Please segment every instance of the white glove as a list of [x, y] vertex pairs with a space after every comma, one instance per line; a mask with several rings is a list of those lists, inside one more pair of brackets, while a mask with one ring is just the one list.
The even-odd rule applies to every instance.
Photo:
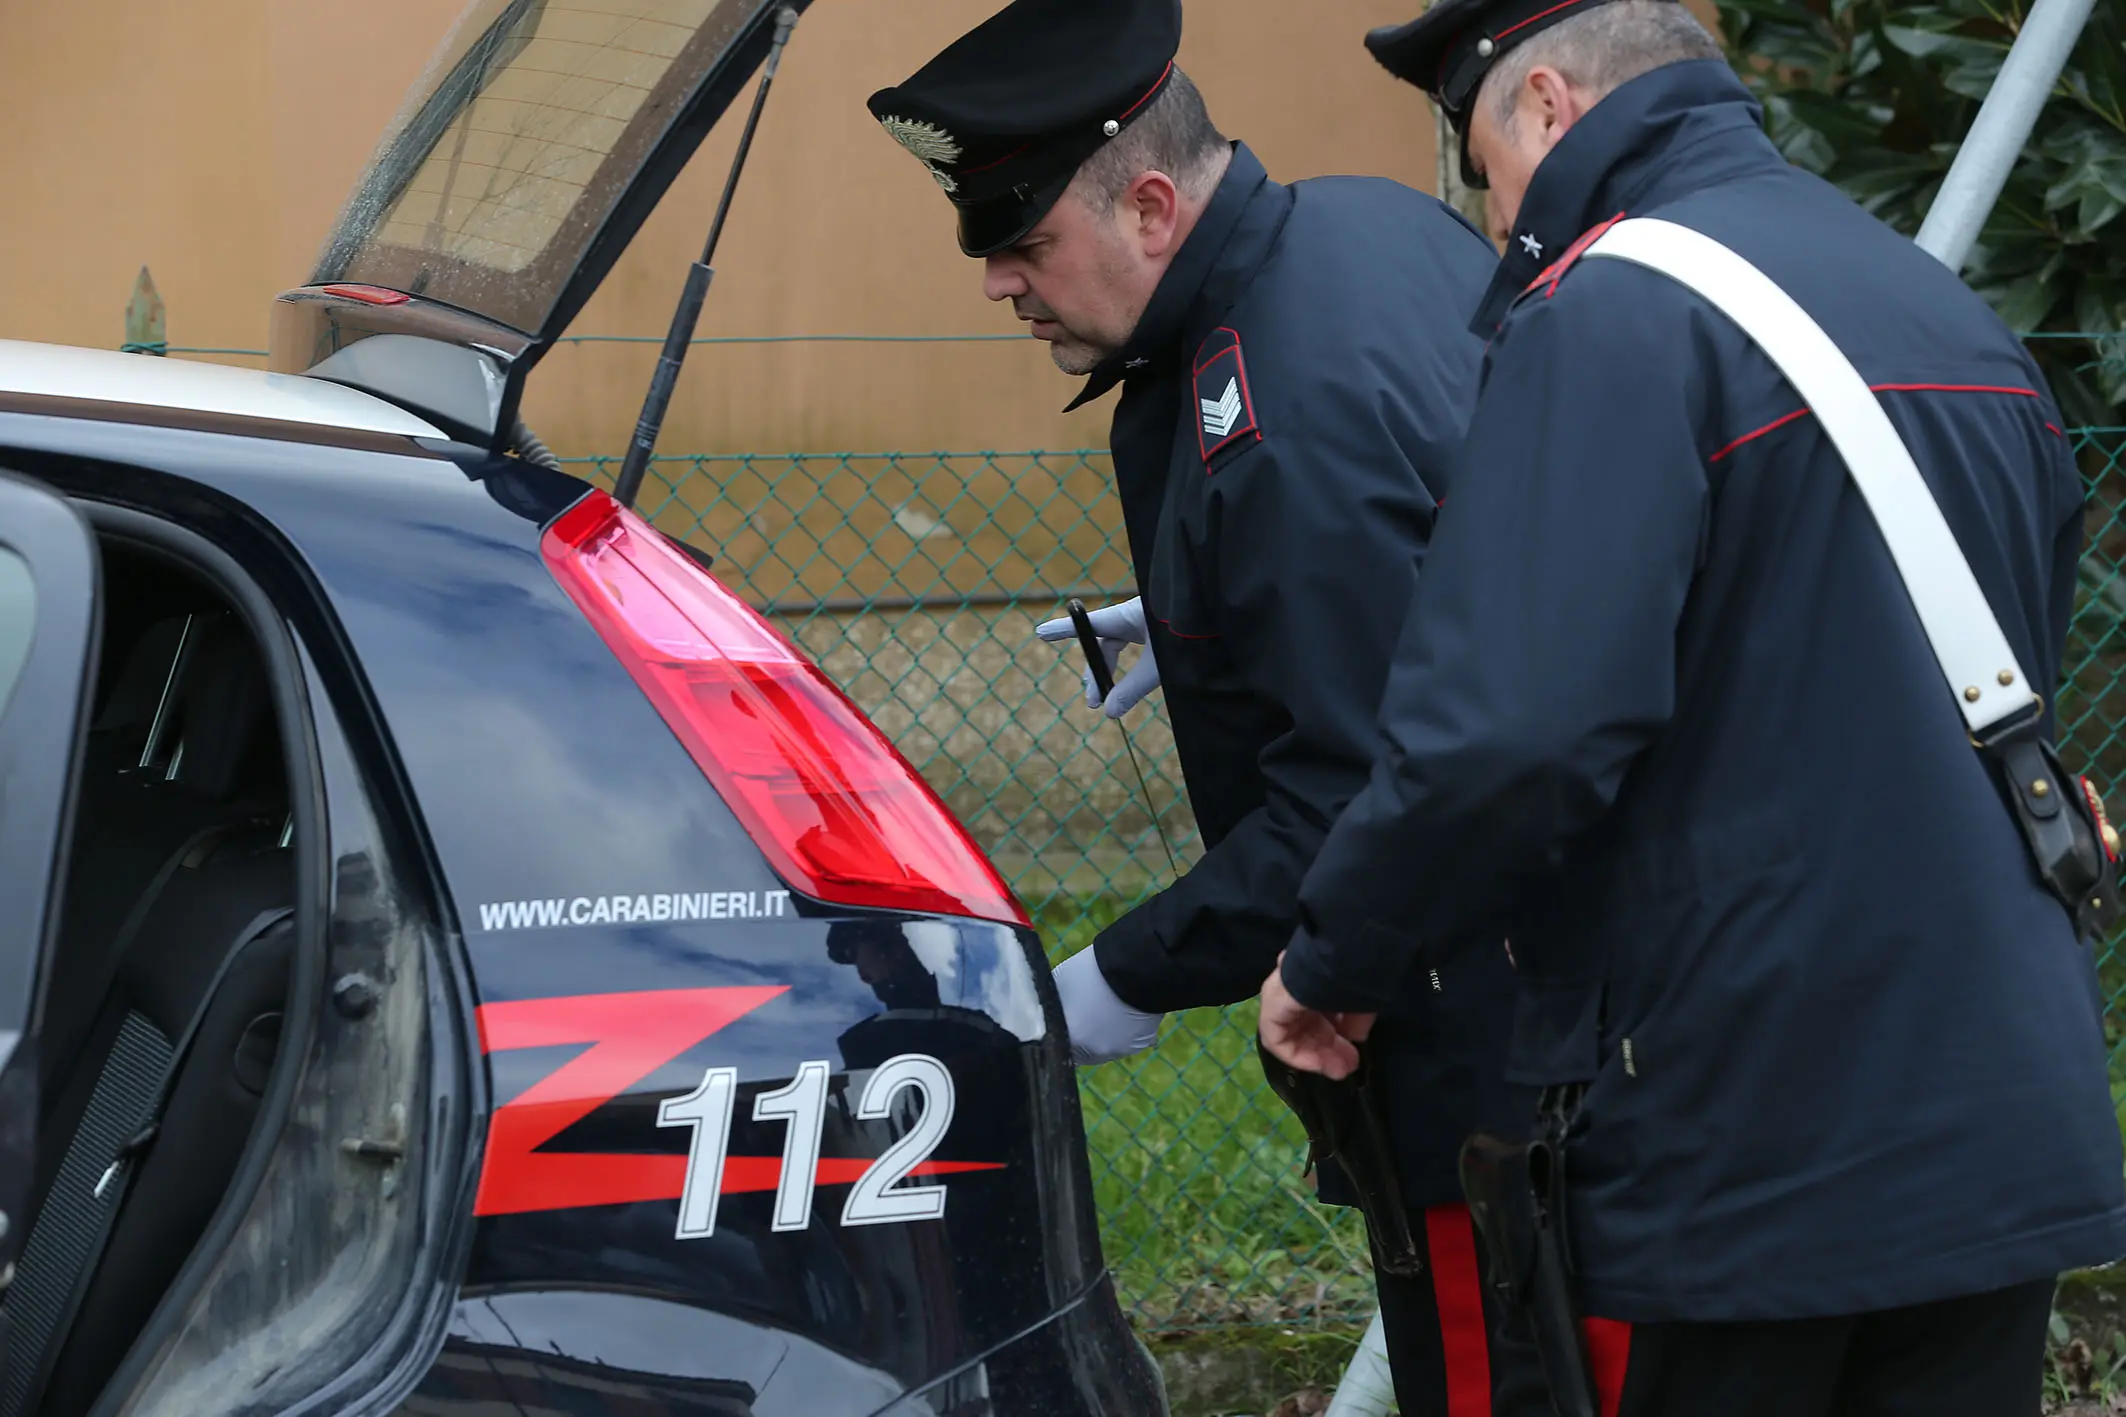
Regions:
[[[1109, 718], [1120, 719], [1160, 683], [1159, 672], [1149, 641], [1141, 596], [1122, 603], [1090, 611], [1088, 617], [1112, 677], [1122, 651], [1126, 645], [1144, 646], [1129, 672], [1114, 681], [1112, 692], [1102, 704], [1089, 665], [1082, 675], [1089, 707], [1102, 708]], [[1076, 633], [1068, 616], [1040, 623], [1036, 628], [1037, 636], [1047, 642], [1076, 644]]]
[[1098, 965], [1093, 949], [1087, 946], [1055, 967], [1054, 976], [1064, 1011], [1074, 1062], [1083, 1067], [1116, 1060], [1155, 1045], [1164, 1015], [1143, 1013], [1131, 1008], [1112, 991]]

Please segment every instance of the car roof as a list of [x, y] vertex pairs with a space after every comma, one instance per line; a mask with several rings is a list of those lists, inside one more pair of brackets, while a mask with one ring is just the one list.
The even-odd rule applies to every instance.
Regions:
[[229, 417], [266, 420], [375, 434], [443, 439], [443, 431], [422, 418], [367, 393], [319, 379], [179, 359], [70, 346], [0, 339], [0, 395], [134, 405]]

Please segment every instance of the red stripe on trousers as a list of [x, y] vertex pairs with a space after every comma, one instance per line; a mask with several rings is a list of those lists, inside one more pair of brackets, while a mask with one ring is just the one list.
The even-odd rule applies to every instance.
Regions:
[[1430, 1207], [1426, 1213], [1427, 1236], [1441, 1336], [1446, 1379], [1447, 1417], [1492, 1417], [1487, 1325], [1471, 1218], [1466, 1204], [1454, 1203]]
[[1631, 1338], [1631, 1325], [1627, 1322], [1591, 1317], [1582, 1320], [1582, 1332], [1601, 1417], [1618, 1417], [1625, 1383]]

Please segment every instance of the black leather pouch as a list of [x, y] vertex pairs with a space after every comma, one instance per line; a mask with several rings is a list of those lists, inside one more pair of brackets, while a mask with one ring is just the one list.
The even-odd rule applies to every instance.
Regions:
[[1462, 1183], [1476, 1229], [1485, 1247], [1491, 1284], [1504, 1305], [1525, 1318], [1558, 1417], [1596, 1417], [1595, 1398], [1570, 1285], [1565, 1230], [1563, 1145], [1567, 1112], [1547, 1104], [1535, 1139], [1519, 1142], [1480, 1132], [1466, 1140], [1460, 1158]]

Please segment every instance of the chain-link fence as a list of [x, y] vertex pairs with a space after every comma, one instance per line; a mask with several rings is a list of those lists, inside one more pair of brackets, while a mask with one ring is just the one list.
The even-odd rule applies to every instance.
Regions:
[[[658, 458], [640, 506], [661, 528], [710, 550], [725, 581], [784, 625], [903, 748], [992, 854], [1040, 924], [1055, 959], [1072, 952], [1170, 876], [1162, 832], [1185, 870], [1197, 846], [1170, 734], [1156, 695], [1127, 720], [1145, 778], [1140, 786], [1117, 727], [1084, 703], [1077, 649], [1038, 642], [1032, 630], [1074, 595], [1095, 606], [1136, 593], [1105, 451], [682, 456]], [[1303, 1134], [1263, 1083], [1253, 1057], [1252, 1005], [1176, 1017], [1156, 1051], [1083, 1074], [1087, 1120], [1108, 1256], [1140, 1321], [1152, 1328], [1361, 1320], [1373, 1303], [1361, 1228], [1350, 1214], [1319, 1206], [1301, 1172]], [[2071, 432], [2091, 487], [2090, 540], [2060, 708], [2073, 750], [2105, 792], [2117, 791], [2126, 769], [2126, 427]], [[2103, 978], [2114, 1000], [2114, 1048], [2126, 1015], [2126, 965], [2106, 956]], [[576, 469], [608, 484], [618, 460], [592, 458]]]
[[[2063, 678], [2057, 711], [2066, 763], [2091, 777], [2116, 816], [2126, 801], [2126, 655], [2126, 425], [2068, 430], [2090, 492], [2076, 606], [2063, 661]], [[2112, 1094], [2126, 1129], [2126, 947], [2126, 929], [2115, 933], [2098, 961], [2106, 1002], [2106, 1035], [2112, 1061]]]

